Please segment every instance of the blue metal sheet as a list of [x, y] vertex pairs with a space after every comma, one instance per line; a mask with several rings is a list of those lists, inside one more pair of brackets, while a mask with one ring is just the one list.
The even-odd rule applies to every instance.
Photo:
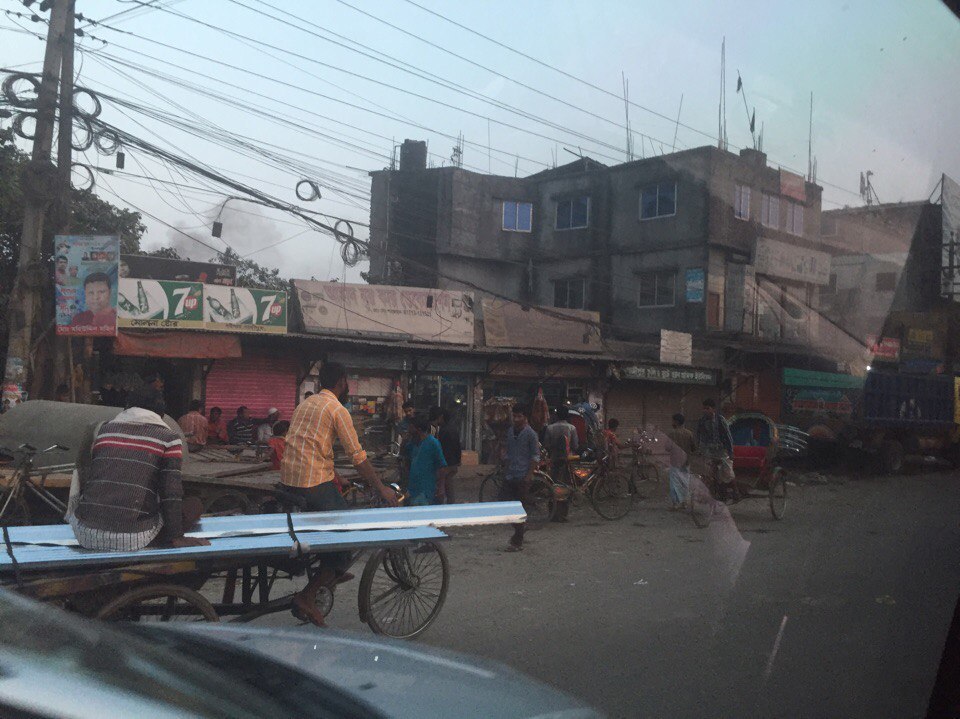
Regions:
[[[61, 569], [85, 570], [111, 566], [167, 562], [177, 560], [214, 560], [232, 558], [282, 557], [290, 554], [294, 544], [288, 533], [239, 537], [213, 538], [209, 546], [178, 548], [154, 548], [131, 552], [98, 552], [75, 547], [26, 545], [14, 547], [14, 553], [21, 571]], [[304, 553], [318, 553], [330, 551], [382, 546], [421, 541], [434, 541], [446, 538], [444, 533], [432, 527], [342, 532], [297, 532]], [[0, 573], [11, 573], [14, 564], [4, 548], [0, 548]]]
[[[524, 521], [526, 515], [520, 502], [491, 502], [481, 503], [335, 511], [291, 514], [296, 531], [314, 531], [392, 529], [406, 527], [444, 527], [518, 523]], [[207, 538], [287, 533], [287, 522], [285, 514], [261, 514], [202, 518], [197, 531], [189, 532], [187, 536]], [[48, 525], [27, 527], [11, 527], [9, 531], [11, 542], [27, 544], [56, 544], [75, 547], [77, 543], [70, 525]]]

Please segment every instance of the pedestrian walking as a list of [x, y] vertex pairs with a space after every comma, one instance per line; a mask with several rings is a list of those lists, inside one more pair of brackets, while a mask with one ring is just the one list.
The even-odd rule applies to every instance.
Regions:
[[727, 491], [734, 483], [733, 469], [731, 459], [733, 452], [733, 443], [729, 425], [723, 416], [717, 411], [715, 401], [711, 398], [707, 398], [703, 400], [703, 414], [698, 422], [695, 436], [696, 444], [700, 453], [707, 462], [709, 471], [717, 471], [719, 481], [717, 487], [718, 497], [722, 502], [726, 497]]
[[447, 472], [447, 467], [442, 447], [438, 439], [431, 434], [431, 425], [427, 417], [421, 414], [411, 418], [408, 433], [409, 440], [403, 449], [408, 456], [410, 467], [408, 485], [411, 506], [420, 506], [444, 502], [446, 497], [445, 483]]
[[[538, 435], [529, 424], [526, 407], [516, 403], [512, 408], [512, 424], [506, 431], [505, 473], [499, 496], [500, 501], [519, 501], [526, 504], [529, 489], [535, 472], [540, 463], [540, 445]], [[514, 533], [505, 551], [514, 552], [521, 551], [523, 547], [525, 523], [513, 524]]]
[[441, 446], [447, 467], [444, 484], [445, 492], [445, 504], [451, 504], [456, 503], [456, 492], [454, 479], [460, 468], [462, 460], [462, 448], [459, 433], [451, 425], [448, 411], [436, 405], [430, 410], [429, 419], [435, 435]]

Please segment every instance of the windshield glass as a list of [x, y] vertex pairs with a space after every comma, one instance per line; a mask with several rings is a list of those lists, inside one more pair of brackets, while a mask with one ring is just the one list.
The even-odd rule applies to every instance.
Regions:
[[[615, 717], [839, 716], [915, 717], [960, 704], [960, 522], [960, 11], [957, 0], [606, 1], [428, 0], [5, 0], [0, 17], [0, 446], [71, 447], [0, 468], [0, 521], [16, 541], [45, 538], [56, 548], [15, 547], [28, 580], [64, 568], [77, 546], [104, 553], [131, 546], [147, 564], [157, 546], [217, 572], [161, 577], [187, 592], [129, 593], [128, 576], [96, 598], [59, 588], [54, 601], [87, 618], [241, 621], [303, 633], [316, 674], [394, 714], [436, 700], [449, 714], [495, 712], [438, 676], [389, 675], [362, 650], [358, 668], [309, 640], [323, 627], [414, 641], [504, 665], [509, 682], [535, 682]], [[101, 669], [88, 654], [41, 635], [23, 645], [142, 691], [182, 680], [162, 658], [141, 673], [131, 659]], [[294, 663], [282, 646], [263, 639], [264, 655]], [[204, 703], [192, 677], [175, 696]], [[12, 578], [0, 547], [0, 585]], [[74, 483], [70, 464], [90, 457]], [[163, 406], [169, 429], [150, 421]]]

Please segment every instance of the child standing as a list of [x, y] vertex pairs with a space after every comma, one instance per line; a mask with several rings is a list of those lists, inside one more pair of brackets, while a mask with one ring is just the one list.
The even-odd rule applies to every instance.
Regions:
[[429, 505], [445, 498], [445, 485], [447, 466], [441, 445], [438, 439], [430, 434], [430, 423], [426, 416], [416, 414], [410, 422], [409, 436], [410, 440], [405, 446], [404, 450], [409, 458], [410, 466], [408, 490], [410, 498], [410, 505]]

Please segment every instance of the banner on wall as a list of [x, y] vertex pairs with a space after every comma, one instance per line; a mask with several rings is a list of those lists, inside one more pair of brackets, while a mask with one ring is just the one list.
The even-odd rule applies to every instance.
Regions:
[[204, 328], [204, 310], [203, 305], [204, 285], [200, 283], [121, 278], [119, 282], [118, 303], [118, 323], [119, 327], [165, 329], [175, 329], [179, 328], [198, 329]]
[[686, 269], [685, 278], [685, 298], [687, 303], [702, 303], [704, 300], [705, 286], [705, 272], [703, 268]]
[[55, 237], [55, 272], [56, 334], [70, 336], [115, 336], [117, 329], [117, 291], [120, 242], [117, 236], [60, 236]]
[[287, 295], [284, 291], [205, 285], [203, 289], [204, 320], [206, 329], [233, 332], [268, 333], [287, 333]]

